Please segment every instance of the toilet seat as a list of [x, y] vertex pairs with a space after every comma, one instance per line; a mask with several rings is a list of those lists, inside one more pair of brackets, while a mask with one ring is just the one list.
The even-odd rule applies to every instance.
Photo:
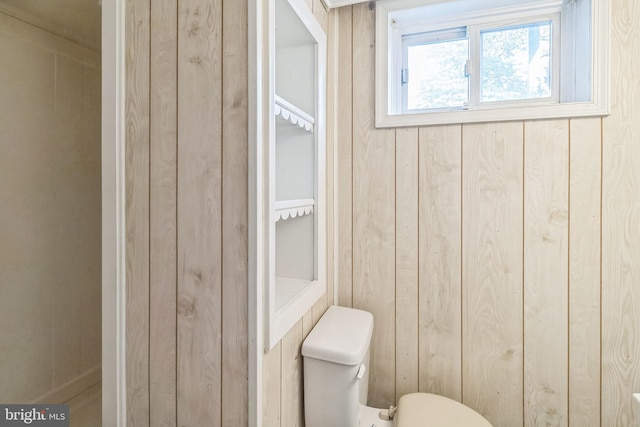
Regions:
[[438, 395], [426, 393], [411, 393], [401, 397], [398, 403], [398, 409], [395, 415], [394, 422], [394, 427], [492, 427], [492, 425], [482, 416], [470, 408], [454, 400]]

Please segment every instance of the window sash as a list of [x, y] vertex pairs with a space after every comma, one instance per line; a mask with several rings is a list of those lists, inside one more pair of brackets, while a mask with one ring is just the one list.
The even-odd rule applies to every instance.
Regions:
[[[402, 36], [402, 70], [409, 70], [409, 48], [419, 46], [434, 44], [438, 44], [463, 40], [468, 40], [467, 27], [458, 27], [413, 34]], [[409, 83], [405, 84], [400, 80], [400, 90], [402, 94], [402, 99], [401, 108], [403, 113], [410, 113], [418, 111], [449, 111], [463, 109], [463, 104], [458, 107], [452, 106], [444, 106], [440, 108], [416, 109], [408, 109], [409, 93]], [[467, 81], [467, 93], [470, 84]], [[466, 98], [468, 103], [468, 92]]]
[[[447, 42], [468, 38], [470, 67], [469, 80], [469, 96], [468, 103], [463, 109], [503, 108], [512, 105], [541, 105], [558, 104], [560, 95], [560, 12], [558, 8], [551, 12], [543, 13], [530, 13], [525, 16], [519, 13], [517, 17], [503, 16], [499, 20], [486, 17], [479, 22], [466, 26], [449, 26], [445, 28], [438, 28], [416, 33], [409, 33], [405, 31], [398, 31], [399, 42], [396, 46], [401, 47], [395, 67], [403, 70], [408, 68], [408, 48], [414, 46]], [[491, 101], [480, 101], [482, 62], [481, 64], [482, 40], [482, 32], [505, 30], [545, 22], [551, 22], [551, 68], [550, 72], [551, 84], [549, 97]], [[447, 111], [461, 110], [462, 108], [449, 107], [422, 109], [408, 109], [408, 84], [402, 84], [401, 74], [398, 73], [396, 80], [396, 93], [400, 94], [397, 105], [402, 114], [413, 113]]]
[[[473, 25], [469, 27], [470, 36], [473, 41], [473, 46], [470, 50], [473, 70], [470, 84], [472, 88], [469, 105], [470, 109], [490, 108], [523, 105], [549, 105], [559, 103], [560, 85], [560, 47], [561, 43], [560, 36], [560, 11], [554, 13], [536, 14], [526, 18], [508, 19], [497, 22], [490, 22], [479, 25]], [[483, 63], [481, 58], [482, 48], [482, 32], [489, 31], [515, 28], [543, 22], [551, 22], [551, 42], [550, 46], [551, 54], [551, 93], [549, 97], [493, 101], [481, 101], [480, 97], [482, 72]]]

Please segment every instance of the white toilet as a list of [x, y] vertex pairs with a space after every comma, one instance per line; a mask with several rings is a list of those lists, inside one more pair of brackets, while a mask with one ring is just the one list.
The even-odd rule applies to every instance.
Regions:
[[304, 393], [305, 423], [306, 427], [382, 427], [386, 426], [405, 427], [492, 427], [488, 421], [470, 408], [449, 398], [427, 393], [412, 393], [401, 397], [392, 422], [383, 420], [379, 416], [380, 410], [366, 406], [368, 383], [369, 347], [373, 329], [373, 316], [365, 311], [336, 306], [331, 306], [311, 331], [303, 343], [302, 348], [304, 371]]

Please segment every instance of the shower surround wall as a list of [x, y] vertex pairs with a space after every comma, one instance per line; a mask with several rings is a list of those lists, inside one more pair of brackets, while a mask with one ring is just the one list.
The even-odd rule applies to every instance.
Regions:
[[0, 12], [0, 91], [0, 273], [0, 403], [40, 401], [50, 403], [64, 401], [100, 380], [101, 346], [101, 282], [100, 89], [100, 53], [64, 39]]

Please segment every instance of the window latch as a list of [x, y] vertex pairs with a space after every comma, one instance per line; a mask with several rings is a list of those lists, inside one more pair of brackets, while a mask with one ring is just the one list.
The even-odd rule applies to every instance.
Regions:
[[408, 68], [402, 68], [401, 71], [401, 84], [404, 85], [408, 84], [409, 78], [409, 72]]
[[469, 77], [471, 74], [473, 70], [472, 69], [472, 61], [469, 59], [468, 59], [465, 64], [465, 77]]

